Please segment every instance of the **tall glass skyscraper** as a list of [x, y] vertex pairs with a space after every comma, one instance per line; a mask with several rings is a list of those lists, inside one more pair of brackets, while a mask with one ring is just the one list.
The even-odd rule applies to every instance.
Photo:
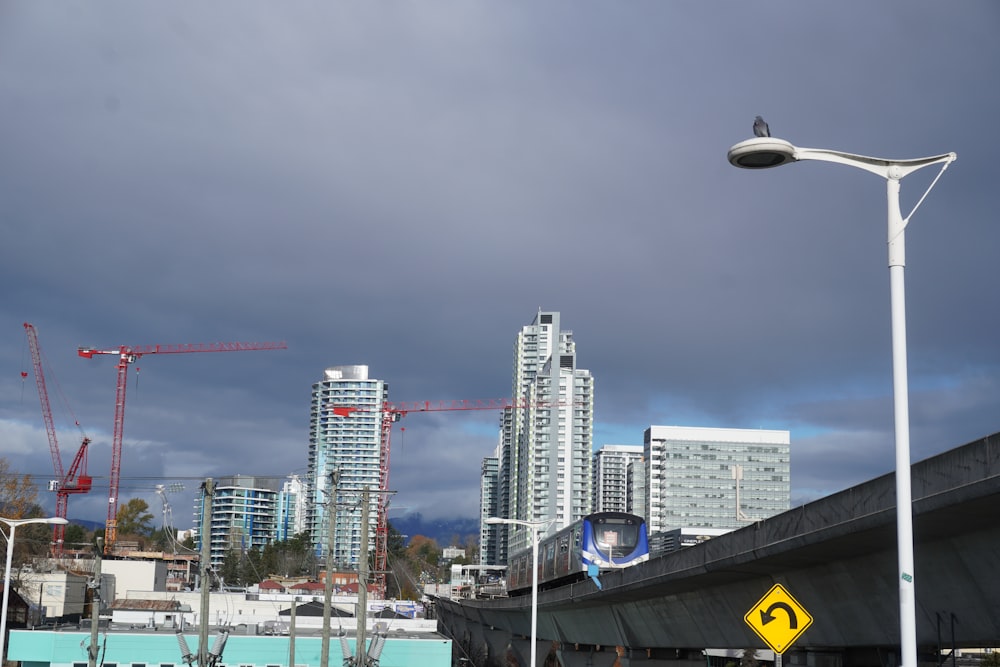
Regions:
[[[553, 521], [548, 531], [555, 531], [588, 514], [591, 506], [591, 487], [594, 385], [590, 371], [578, 368], [573, 332], [561, 329], [559, 312], [539, 311], [531, 324], [522, 328], [515, 341], [512, 396], [520, 406], [506, 410], [501, 421], [501, 445], [498, 476], [499, 508], [502, 517], [528, 521]], [[501, 526], [498, 554], [501, 565], [511, 552], [530, 546], [530, 531], [521, 527]]]
[[[329, 533], [328, 512], [332, 502], [336, 509], [335, 516], [333, 553], [337, 567], [356, 567], [361, 557], [374, 547], [376, 535], [378, 493], [380, 489], [381, 421], [383, 404], [388, 400], [388, 385], [384, 381], [370, 378], [367, 365], [333, 366], [325, 370], [323, 379], [312, 386], [308, 464], [308, 476], [310, 508], [307, 522], [317, 557], [325, 557]], [[368, 517], [369, 545], [361, 545], [361, 491], [366, 486], [371, 490]], [[336, 499], [331, 499], [332, 473], [339, 470]], [[350, 409], [335, 411], [334, 407]]]

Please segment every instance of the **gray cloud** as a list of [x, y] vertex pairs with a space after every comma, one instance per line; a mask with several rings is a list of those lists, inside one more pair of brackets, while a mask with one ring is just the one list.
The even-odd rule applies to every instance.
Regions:
[[[309, 387], [329, 365], [366, 362], [399, 401], [508, 396], [513, 337], [539, 307], [559, 310], [578, 340], [579, 361], [597, 377], [598, 442], [638, 442], [652, 423], [791, 429], [794, 495], [801, 501], [889, 471], [893, 466], [884, 185], [870, 174], [819, 163], [755, 173], [731, 168], [724, 155], [762, 113], [775, 135], [800, 144], [891, 157], [916, 157], [954, 150], [960, 155], [912, 220], [908, 234], [907, 303], [914, 457], [929, 455], [994, 431], [1000, 351], [993, 340], [1000, 298], [991, 269], [998, 240], [992, 161], [1000, 96], [995, 86], [997, 6], [985, 0], [954, 8], [931, 2], [854, 3], [851, 11], [784, 1], [766, 7], [588, 3], [316, 7], [221, 3], [202, 7], [7, 3], [0, 11], [0, 338], [0, 454], [40, 477], [51, 467], [33, 388], [17, 384], [25, 360], [22, 321], [36, 323], [51, 364], [92, 438], [91, 472], [107, 469], [115, 376], [112, 359], [76, 359], [76, 345], [287, 340], [286, 352], [146, 357], [128, 400], [122, 494], [147, 494], [166, 478], [183, 478], [190, 495], [203, 475], [300, 473], [306, 462]], [[489, 414], [469, 428], [464, 416], [410, 416], [402, 453], [392, 452], [393, 503], [430, 514], [474, 513], [480, 460], [494, 445]], [[934, 176], [928, 169], [903, 181], [904, 212], [910, 209]], [[100, 493], [72, 500], [70, 509], [104, 517]], [[75, 449], [73, 429], [65, 427], [64, 458]], [[186, 524], [187, 501], [177, 501], [174, 520]]]

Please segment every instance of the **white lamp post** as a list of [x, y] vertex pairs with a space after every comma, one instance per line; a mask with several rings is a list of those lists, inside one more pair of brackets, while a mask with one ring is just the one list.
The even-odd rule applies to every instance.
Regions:
[[6, 524], [9, 528], [9, 534], [7, 538], [5, 575], [4, 580], [2, 602], [2, 609], [0, 609], [0, 666], [6, 662], [6, 631], [12, 561], [13, 547], [16, 526], [34, 523], [64, 525], [68, 523], [67, 519], [57, 517], [21, 519], [11, 519], [0, 517], [0, 521]]
[[[816, 160], [837, 163], [862, 169], [886, 179], [888, 203], [888, 250], [890, 283], [896, 470], [898, 575], [900, 609], [901, 667], [917, 667], [917, 651], [912, 520], [911, 473], [909, 431], [904, 278], [905, 254], [904, 234], [907, 223], [950, 163], [958, 157], [954, 152], [930, 157], [905, 160], [882, 159], [823, 149], [799, 148], [786, 141], [771, 136], [742, 141], [728, 149], [728, 161], [735, 166], [750, 169], [768, 168], [803, 160]], [[902, 217], [899, 200], [900, 181], [907, 175], [932, 164], [943, 164], [940, 171], [907, 217]]]
[[486, 523], [492, 525], [503, 524], [527, 527], [531, 532], [533, 569], [532, 576], [531, 623], [530, 667], [536, 667], [537, 606], [538, 586], [538, 554], [539, 530], [547, 527], [555, 520], [528, 521], [495, 517], [486, 518]]

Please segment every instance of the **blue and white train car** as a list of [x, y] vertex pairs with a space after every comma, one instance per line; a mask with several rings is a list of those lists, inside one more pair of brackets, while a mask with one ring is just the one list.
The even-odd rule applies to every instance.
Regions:
[[[539, 556], [538, 587], [542, 590], [585, 579], [592, 565], [599, 571], [623, 568], [649, 560], [649, 547], [646, 525], [642, 517], [622, 512], [599, 512], [588, 516], [539, 541]], [[532, 551], [530, 547], [514, 554], [508, 559], [507, 588], [509, 596], [530, 593], [532, 582]]]

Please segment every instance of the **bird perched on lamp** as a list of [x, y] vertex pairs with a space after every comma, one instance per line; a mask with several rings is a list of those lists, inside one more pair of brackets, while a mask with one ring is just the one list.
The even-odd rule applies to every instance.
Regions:
[[760, 115], [755, 117], [753, 125], [753, 130], [755, 137], [771, 137], [768, 125]]

